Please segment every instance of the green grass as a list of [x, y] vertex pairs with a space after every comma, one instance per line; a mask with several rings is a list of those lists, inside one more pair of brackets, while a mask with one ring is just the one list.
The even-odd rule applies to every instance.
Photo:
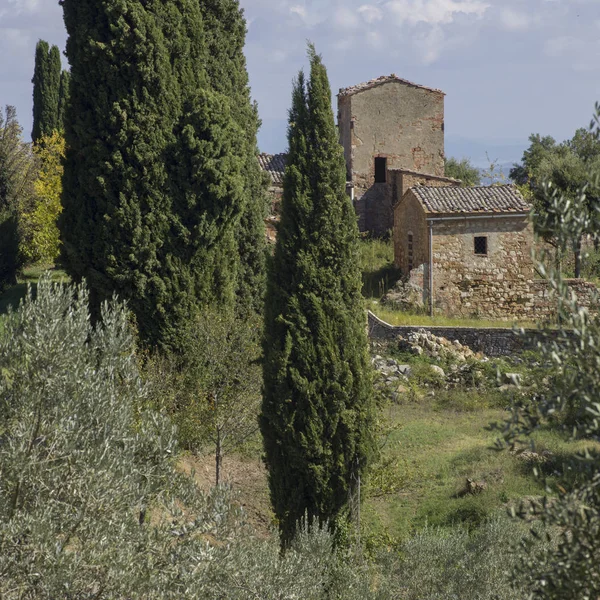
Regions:
[[[500, 511], [505, 511], [510, 504], [517, 504], [521, 498], [542, 496], [546, 491], [543, 482], [534, 476], [532, 467], [507, 451], [496, 451], [493, 446], [498, 434], [485, 429], [492, 422], [502, 421], [508, 415], [500, 406], [498, 394], [476, 401], [477, 391], [455, 390], [447, 393], [436, 391], [436, 397], [424, 397], [412, 402], [392, 406], [387, 414], [392, 432], [382, 452], [382, 463], [387, 471], [383, 474], [375, 468], [363, 512], [365, 533], [378, 538], [403, 539], [426, 526], [450, 527], [454, 525], [476, 527]], [[583, 444], [564, 441], [556, 432], [544, 431], [537, 435], [538, 446], [555, 452], [557, 461], [570, 457], [583, 448]], [[468, 478], [486, 482], [488, 489], [477, 495], [460, 495]], [[466, 395], [463, 403], [460, 395]]]
[[381, 298], [387, 290], [391, 288], [398, 279], [400, 274], [398, 269], [394, 266], [394, 256], [393, 243], [391, 239], [377, 239], [365, 238], [360, 241], [360, 252], [363, 286], [363, 295], [367, 298]]
[[11, 306], [16, 309], [21, 301], [25, 296], [27, 292], [27, 286], [31, 285], [35, 291], [38, 279], [46, 271], [50, 271], [52, 276], [52, 281], [68, 281], [69, 279], [65, 272], [51, 265], [36, 265], [26, 268], [18, 279], [18, 283], [6, 289], [0, 296], [0, 324], [3, 315], [8, 311], [8, 307]]
[[431, 316], [423, 314], [417, 314], [387, 309], [376, 302], [372, 301], [368, 303], [368, 308], [381, 319], [392, 325], [399, 326], [436, 326], [489, 328], [496, 327], [510, 328], [514, 326], [526, 328], [537, 328], [537, 323], [530, 321], [508, 321], [468, 318], [452, 318], [439, 315]]

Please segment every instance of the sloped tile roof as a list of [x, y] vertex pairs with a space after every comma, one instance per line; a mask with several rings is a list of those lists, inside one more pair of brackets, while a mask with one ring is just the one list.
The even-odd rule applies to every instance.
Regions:
[[495, 186], [458, 187], [454, 186], [435, 187], [427, 186], [415, 186], [410, 189], [421, 202], [427, 213], [497, 213], [528, 212], [531, 208], [514, 185], [500, 185]]
[[287, 153], [274, 154], [260, 153], [258, 157], [259, 163], [262, 170], [268, 172], [271, 177], [273, 185], [280, 186], [283, 184], [283, 179], [287, 158]]
[[340, 88], [338, 96], [349, 96], [368, 89], [390, 82], [398, 82], [409, 86], [426, 90], [445, 95], [441, 90], [417, 84], [401, 78], [394, 74], [387, 76], [383, 76], [355, 85], [345, 88]]

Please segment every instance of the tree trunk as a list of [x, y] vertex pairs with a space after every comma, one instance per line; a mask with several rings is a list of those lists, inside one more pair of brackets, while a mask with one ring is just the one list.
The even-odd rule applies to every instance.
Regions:
[[222, 459], [222, 452], [219, 432], [217, 435], [217, 439], [215, 456], [216, 478], [216, 486], [220, 485], [220, 478]]
[[220, 485], [220, 478], [222, 462], [222, 445], [221, 428], [218, 421], [218, 397], [216, 393], [213, 396], [215, 416], [216, 421], [215, 425], [216, 433], [215, 459], [216, 477], [216, 486]]
[[574, 275], [575, 278], [581, 278], [581, 252], [582, 242], [581, 237], [577, 239], [574, 245], [574, 256], [575, 258]]

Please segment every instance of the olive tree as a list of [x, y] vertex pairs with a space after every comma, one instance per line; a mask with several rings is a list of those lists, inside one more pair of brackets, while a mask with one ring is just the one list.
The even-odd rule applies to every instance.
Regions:
[[215, 480], [217, 485], [221, 484], [223, 457], [237, 448], [258, 431], [258, 415], [261, 396], [260, 334], [261, 324], [257, 317], [242, 319], [227, 311], [207, 310], [191, 321], [180, 340], [181, 353], [153, 357], [147, 365], [154, 405], [164, 408], [171, 416], [178, 427], [180, 444], [188, 450], [203, 451], [209, 446], [215, 457]]
[[101, 324], [92, 329], [88, 312], [88, 293], [84, 287], [62, 287], [45, 279], [39, 283], [35, 300], [31, 290], [18, 311], [9, 313], [0, 331], [0, 598], [179, 598], [186, 595], [192, 572], [211, 551], [199, 534], [223, 532], [229, 512], [220, 497], [207, 498], [173, 468], [176, 450], [174, 429], [164, 416], [143, 409], [146, 390], [139, 377], [127, 312], [116, 302], [103, 307]]
[[[519, 402], [513, 407], [511, 417], [502, 427], [503, 442], [512, 446], [531, 439], [531, 434], [544, 427], [558, 428], [568, 438], [586, 440], [586, 450], [572, 459], [566, 459], [553, 467], [556, 472], [570, 475], [559, 479], [560, 483], [549, 484], [558, 497], [522, 506], [519, 515], [525, 518], [533, 517], [559, 533], [558, 540], [543, 551], [532, 549], [533, 539], [525, 544], [527, 558], [522, 569], [531, 573], [535, 581], [532, 598], [559, 600], [575, 598], [597, 598], [600, 594], [600, 454], [598, 450], [600, 439], [600, 322], [598, 296], [592, 308], [584, 307], [562, 278], [559, 269], [546, 269], [541, 263], [538, 268], [546, 276], [555, 296], [561, 325], [559, 330], [548, 332], [539, 345], [543, 363], [548, 367], [549, 385], [542, 385], [539, 392], [531, 400]], [[541, 226], [551, 233], [563, 248], [580, 238], [583, 232], [591, 230], [594, 240], [600, 239], [600, 229], [597, 225], [600, 205], [597, 195], [589, 192], [599, 188], [600, 172], [590, 172], [587, 182], [567, 199], [550, 181], [542, 187], [547, 210], [542, 216]], [[600, 106], [598, 106], [592, 132], [597, 136]]]

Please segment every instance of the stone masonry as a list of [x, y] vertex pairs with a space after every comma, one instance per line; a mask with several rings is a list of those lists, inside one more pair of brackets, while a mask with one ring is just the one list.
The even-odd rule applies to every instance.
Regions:
[[[434, 305], [439, 313], [460, 316], [484, 316], [488, 318], [524, 317], [533, 314], [536, 297], [532, 288], [534, 272], [532, 257], [533, 231], [527, 217], [495, 219], [436, 222], [433, 236], [434, 278]], [[478, 255], [473, 252], [474, 236], [483, 236], [487, 238], [488, 251], [486, 255]]]
[[[529, 215], [530, 208], [513, 185], [462, 188], [441, 179], [410, 187], [395, 207], [394, 245], [396, 266], [403, 272], [409, 290], [421, 290], [422, 297], [414, 308], [433, 307], [433, 313], [459, 317], [474, 317], [503, 320], [524, 319], [533, 320], [550, 316], [555, 307], [546, 281], [536, 279], [532, 254], [534, 237]], [[597, 290], [594, 285], [573, 279], [569, 284], [584, 306], [589, 306]]]
[[[338, 97], [338, 123], [341, 143], [344, 149], [347, 169], [347, 179], [353, 185], [355, 206], [359, 221], [359, 229], [378, 235], [389, 233], [393, 227], [392, 194], [388, 179], [388, 169], [405, 169], [437, 176], [444, 176], [444, 93], [438, 90], [421, 86], [392, 75], [340, 90]], [[381, 170], [377, 180], [376, 165], [378, 160]]]

